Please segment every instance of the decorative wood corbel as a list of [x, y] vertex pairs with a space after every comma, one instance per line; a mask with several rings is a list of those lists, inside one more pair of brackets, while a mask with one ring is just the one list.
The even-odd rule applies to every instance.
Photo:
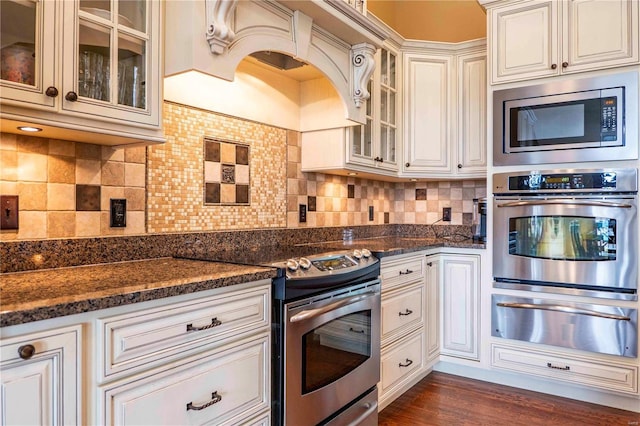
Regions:
[[367, 84], [375, 68], [375, 61], [374, 57], [376, 50], [375, 46], [367, 43], [361, 43], [351, 47], [351, 55], [352, 59], [351, 64], [351, 68], [353, 80], [353, 97], [356, 107], [360, 107], [363, 101], [369, 100], [370, 94], [367, 89]]
[[230, 25], [230, 21], [239, 0], [205, 0], [205, 8], [207, 23], [206, 37], [209, 44], [211, 53], [216, 54], [222, 54], [228, 45], [233, 41], [235, 34]]

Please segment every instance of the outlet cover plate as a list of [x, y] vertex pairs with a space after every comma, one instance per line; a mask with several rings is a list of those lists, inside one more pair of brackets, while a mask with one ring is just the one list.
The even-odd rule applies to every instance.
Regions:
[[0, 208], [1, 212], [0, 219], [0, 229], [5, 230], [15, 230], [19, 229], [19, 197], [16, 195], [2, 195], [0, 198]]
[[441, 219], [445, 222], [450, 222], [451, 220], [451, 207], [444, 207], [443, 210], [443, 219]]

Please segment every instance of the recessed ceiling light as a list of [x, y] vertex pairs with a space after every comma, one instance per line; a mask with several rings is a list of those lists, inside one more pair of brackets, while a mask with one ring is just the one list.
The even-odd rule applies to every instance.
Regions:
[[410, 181], [412, 182], [416, 182], [419, 180], [415, 178], [411, 178]]
[[349, 172], [348, 175], [351, 176], [355, 176], [358, 174], [354, 172]]
[[40, 128], [29, 126], [19, 126], [18, 129], [25, 132], [39, 132], [43, 130]]

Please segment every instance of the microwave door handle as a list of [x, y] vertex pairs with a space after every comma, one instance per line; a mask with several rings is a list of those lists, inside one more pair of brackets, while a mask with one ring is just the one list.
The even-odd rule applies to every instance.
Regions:
[[516, 303], [517, 302], [500, 302], [496, 305], [500, 307], [542, 310], [554, 311], [574, 314], [591, 316], [624, 321], [630, 321], [631, 317], [612, 314], [608, 314], [590, 310], [570, 307], [560, 305], [542, 304]]
[[306, 310], [300, 312], [296, 314], [289, 319], [289, 322], [293, 323], [302, 321], [316, 317], [330, 311], [365, 300], [376, 295], [376, 292], [368, 292], [355, 296], [350, 296], [340, 299], [335, 302], [319, 308]]
[[627, 203], [619, 203], [603, 201], [589, 200], [565, 199], [550, 199], [548, 200], [533, 200], [529, 201], [527, 200], [510, 202], [497, 204], [497, 207], [517, 207], [526, 206], [549, 205], [574, 205], [585, 206], [600, 207], [623, 208], [632, 208], [633, 206]]

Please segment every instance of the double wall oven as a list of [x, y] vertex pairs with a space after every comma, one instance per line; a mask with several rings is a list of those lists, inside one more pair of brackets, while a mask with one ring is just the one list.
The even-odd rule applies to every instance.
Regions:
[[638, 347], [637, 311], [629, 301], [638, 301], [638, 186], [636, 169], [602, 170], [558, 170], [504, 173], [494, 175], [494, 239], [493, 268], [495, 288], [528, 291], [541, 297], [518, 297], [507, 294], [493, 294], [492, 299], [492, 332], [493, 336], [629, 357], [637, 357]]

